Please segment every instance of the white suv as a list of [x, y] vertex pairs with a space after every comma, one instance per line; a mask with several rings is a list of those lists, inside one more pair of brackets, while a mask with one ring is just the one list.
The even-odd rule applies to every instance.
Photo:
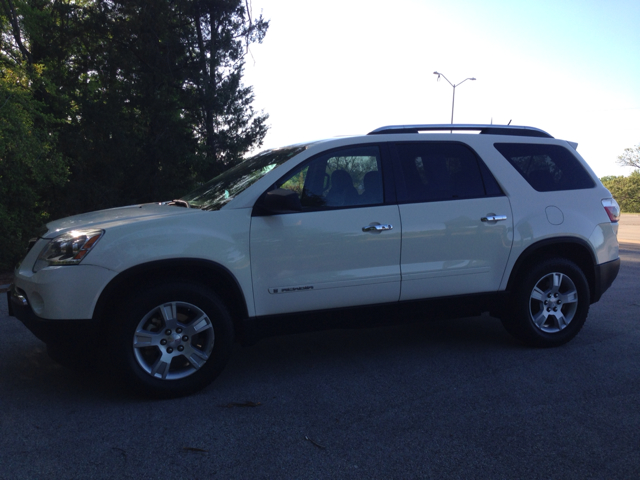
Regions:
[[530, 127], [483, 125], [414, 125], [383, 127], [363, 136], [327, 140], [267, 151], [246, 160], [179, 200], [98, 211], [51, 222], [46, 233], [31, 242], [30, 250], [15, 272], [15, 283], [8, 293], [10, 312], [47, 344], [51, 356], [62, 362], [82, 362], [98, 357], [141, 391], [158, 396], [184, 395], [208, 385], [223, 369], [234, 341], [249, 343], [268, 335], [306, 330], [475, 315], [487, 312], [500, 318], [509, 332], [531, 346], [556, 346], [571, 340], [584, 324], [590, 304], [599, 300], [619, 271], [617, 232], [618, 205], [576, 150], [576, 145]]

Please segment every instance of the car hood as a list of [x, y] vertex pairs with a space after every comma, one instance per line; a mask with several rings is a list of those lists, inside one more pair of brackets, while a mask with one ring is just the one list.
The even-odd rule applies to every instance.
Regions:
[[202, 213], [200, 209], [192, 209], [175, 206], [171, 206], [164, 204], [153, 203], [147, 204], [135, 205], [91, 212], [60, 219], [47, 224], [48, 232], [42, 237], [47, 238], [51, 238], [70, 230], [93, 228], [106, 228], [133, 222], [144, 221], [165, 217], [179, 215]]

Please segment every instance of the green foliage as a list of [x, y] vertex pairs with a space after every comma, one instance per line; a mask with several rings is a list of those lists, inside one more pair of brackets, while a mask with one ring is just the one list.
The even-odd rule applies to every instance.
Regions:
[[629, 177], [619, 176], [608, 176], [601, 179], [602, 182], [619, 204], [623, 212], [632, 213], [636, 213], [640, 212], [640, 171], [635, 170]]
[[602, 182], [619, 204], [623, 212], [632, 213], [636, 213], [640, 212], [640, 144], [634, 147], [625, 149], [623, 154], [618, 157], [618, 163], [623, 166], [636, 168], [629, 177], [619, 176], [608, 176], [601, 178]]
[[262, 41], [268, 25], [262, 18], [253, 21], [241, 0], [208, 0], [173, 2], [162, 0], [132, 0], [108, 1], [92, 0], [79, 9], [62, 8], [63, 2], [54, 2], [52, 15], [63, 28], [52, 28], [57, 40], [42, 46], [42, 52], [51, 64], [67, 103], [62, 103], [62, 111], [73, 112], [60, 140], [64, 152], [71, 160], [71, 183], [58, 196], [56, 216], [76, 213], [79, 204], [89, 210], [141, 202], [170, 200], [178, 197], [239, 161], [245, 153], [261, 144], [266, 132], [266, 115], [258, 115], [252, 110], [253, 90], [242, 85], [244, 54], [250, 42]]
[[[159, 0], [0, 0], [0, 125], [0, 149], [2, 245], [3, 258], [12, 258], [24, 247], [26, 232], [43, 220], [99, 209], [141, 202], [172, 200], [240, 161], [247, 152], [261, 145], [267, 130], [267, 115], [252, 110], [253, 91], [242, 83], [245, 53], [251, 44], [263, 40], [269, 23], [262, 18], [252, 18], [248, 0], [185, 0], [178, 2]], [[0, 268], [6, 268], [8, 260], [0, 260]]]
[[34, 66], [30, 67], [32, 80], [26, 74], [26, 69], [17, 64], [15, 69], [4, 68], [0, 77], [0, 224], [2, 231], [0, 238], [0, 270], [9, 270], [22, 255], [29, 239], [48, 218], [50, 205], [48, 201], [54, 188], [62, 186], [66, 180], [68, 172], [64, 158], [56, 150], [56, 137], [51, 132], [51, 127], [56, 123], [52, 117], [43, 113], [43, 105], [33, 97], [29, 86], [38, 80], [37, 75], [43, 71]]
[[188, 15], [195, 25], [195, 34], [188, 40], [189, 62], [189, 83], [194, 86], [195, 95], [190, 98], [198, 104], [192, 110], [198, 114], [198, 137], [204, 140], [201, 145], [205, 160], [207, 175], [212, 177], [240, 160], [238, 153], [249, 151], [257, 138], [263, 139], [267, 130], [266, 121], [268, 116], [264, 114], [257, 115], [250, 106], [253, 99], [252, 89], [243, 86], [241, 82], [244, 65], [244, 55], [251, 42], [262, 42], [269, 24], [260, 17], [254, 21], [247, 9], [251, 3], [235, 0], [200, 0], [192, 3]]
[[307, 166], [294, 175], [281, 185], [280, 188], [290, 190], [296, 192], [301, 199], [302, 197], [305, 180], [307, 176], [308, 170], [308, 164]]

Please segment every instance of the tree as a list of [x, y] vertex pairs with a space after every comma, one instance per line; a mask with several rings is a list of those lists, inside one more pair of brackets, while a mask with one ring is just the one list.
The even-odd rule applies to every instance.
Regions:
[[[43, 113], [43, 105], [35, 100], [28, 86], [35, 80], [30, 80], [24, 65], [16, 64], [11, 68], [4, 66], [0, 80], [0, 223], [2, 230], [0, 237], [0, 270], [9, 270], [22, 255], [29, 239], [49, 217], [51, 204], [49, 200], [54, 189], [62, 186], [66, 181], [68, 172], [65, 160], [56, 150], [56, 136], [52, 134], [50, 128], [56, 121], [52, 117]], [[33, 76], [42, 71], [32, 65], [30, 69]]]
[[[3, 52], [8, 52], [15, 62], [16, 61], [18, 52], [27, 65], [31, 66], [33, 62], [31, 53], [23, 42], [23, 37], [19, 22], [19, 15], [12, 0], [0, 0], [0, 5], [2, 8], [2, 41]], [[13, 42], [9, 39], [12, 37]]]
[[632, 168], [640, 169], [640, 144], [632, 148], [626, 148], [623, 154], [618, 157], [618, 163], [623, 166], [634, 167]]
[[[263, 40], [269, 22], [252, 16], [249, 0], [0, 0], [0, 76], [3, 85], [0, 93], [1, 153], [3, 222], [19, 208], [3, 199], [8, 195], [15, 195], [17, 172], [23, 172], [29, 184], [21, 186], [31, 199], [23, 204], [40, 211], [39, 220], [128, 204], [173, 199], [241, 160], [247, 152], [261, 145], [267, 130], [267, 115], [253, 111], [253, 89], [242, 84], [244, 58], [251, 44]], [[23, 248], [25, 233], [13, 232], [9, 242]], [[24, 143], [10, 142], [10, 138], [29, 138]]]
[[601, 180], [605, 187], [609, 190], [620, 206], [623, 212], [631, 213], [640, 212], [640, 171], [636, 170], [628, 177], [622, 176], [613, 176], [603, 177]]
[[45, 66], [34, 61], [31, 46], [24, 34], [24, 19], [17, 9], [24, 4], [10, 0], [0, 0], [0, 223], [2, 230], [0, 237], [0, 270], [10, 269], [21, 257], [29, 239], [50, 216], [53, 191], [65, 184], [68, 174], [66, 158], [59, 152], [56, 130], [62, 122], [48, 111], [47, 105], [41, 99], [51, 95], [55, 89], [47, 80]]
[[82, 42], [58, 54], [52, 52], [47, 56], [61, 74], [57, 83], [63, 85], [73, 113], [62, 137], [64, 150], [72, 161], [72, 176], [68, 188], [58, 193], [59, 216], [76, 213], [77, 205], [83, 205], [83, 210], [93, 210], [127, 204], [172, 199], [190, 189], [198, 176], [198, 145], [190, 115], [183, 114], [189, 99], [183, 85], [186, 60], [184, 41], [192, 28], [176, 8], [176, 2], [131, 0], [127, 1], [91, 1], [80, 15], [68, 15], [57, 22], [66, 25], [66, 30], [74, 30]]
[[619, 176], [608, 176], [601, 179], [602, 183], [607, 187], [620, 206], [623, 212], [640, 212], [640, 144], [632, 148], [626, 148], [623, 153], [618, 158], [618, 163], [623, 166], [632, 167], [636, 169], [629, 177]]
[[269, 25], [262, 17], [252, 18], [249, 1], [232, 0], [77, 0], [0, 0], [0, 5], [6, 13], [6, 35], [14, 38], [15, 56], [28, 63], [43, 65], [46, 80], [56, 87], [53, 95], [42, 89], [33, 92], [34, 98], [42, 103], [47, 114], [67, 120], [54, 129], [59, 141], [57, 149], [70, 163], [70, 182], [54, 195], [55, 216], [64, 216], [85, 211], [141, 202], [168, 200], [179, 196], [242, 159], [245, 153], [261, 145], [267, 130], [267, 115], [253, 111], [253, 89], [242, 84], [244, 57], [250, 44], [262, 41]]
[[269, 25], [261, 16], [256, 19], [252, 18], [249, 1], [235, 0], [198, 0], [193, 2], [190, 14], [195, 27], [195, 36], [189, 40], [190, 67], [188, 82], [192, 85], [196, 94], [192, 98], [198, 105], [192, 110], [198, 117], [196, 122], [206, 165], [204, 170], [210, 178], [239, 161], [242, 155], [253, 147], [260, 145], [267, 131], [266, 121], [268, 116], [264, 114], [257, 115], [251, 106], [254, 98], [251, 87], [244, 87], [241, 82], [244, 66], [244, 57], [250, 44], [256, 42], [261, 43]]

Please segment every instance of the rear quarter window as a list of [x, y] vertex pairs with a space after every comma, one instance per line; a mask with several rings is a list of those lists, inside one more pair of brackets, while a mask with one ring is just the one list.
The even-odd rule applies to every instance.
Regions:
[[535, 190], [542, 192], [584, 189], [593, 188], [596, 184], [580, 162], [567, 148], [557, 145], [513, 143], [495, 143], [495, 147]]

